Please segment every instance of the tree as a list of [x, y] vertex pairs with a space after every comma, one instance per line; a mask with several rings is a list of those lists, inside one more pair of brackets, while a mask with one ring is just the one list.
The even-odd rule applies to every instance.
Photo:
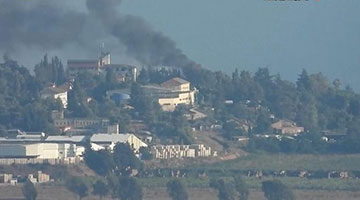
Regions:
[[87, 100], [87, 96], [85, 91], [83, 87], [81, 86], [80, 81], [79, 82], [78, 79], [74, 82], [73, 88], [68, 94], [68, 109], [73, 112], [73, 117], [90, 117], [94, 114], [93, 113], [88, 104]]
[[138, 82], [144, 85], [148, 84], [150, 80], [150, 78], [149, 71], [143, 67], [140, 71], [139, 75], [137, 79]]
[[151, 160], [153, 157], [149, 149], [150, 148], [145, 147], [141, 147], [139, 151], [140, 151], [141, 159], [146, 160]]
[[99, 196], [100, 200], [105, 196], [107, 196], [109, 192], [109, 189], [107, 185], [104, 181], [100, 180], [99, 180], [94, 183], [96, 184], [93, 184], [93, 194]]
[[140, 185], [138, 184], [134, 178], [121, 176], [119, 179], [117, 191], [116, 196], [122, 200], [142, 200], [142, 189]]
[[117, 143], [114, 149], [114, 153], [113, 153], [115, 164], [120, 174], [125, 175], [126, 175], [130, 174], [132, 169], [139, 169], [142, 167], [141, 164], [140, 160], [136, 157], [133, 151], [129, 145], [127, 144], [121, 143]]
[[249, 191], [248, 187], [243, 179], [239, 176], [237, 177], [235, 177], [234, 182], [235, 189], [238, 194], [240, 198], [238, 199], [243, 200], [247, 200], [249, 195]]
[[225, 182], [223, 179], [218, 179], [220, 180], [211, 180], [210, 183], [210, 187], [211, 187], [218, 190], [218, 199], [221, 200], [234, 200], [234, 186], [230, 183]]
[[88, 196], [88, 187], [85, 182], [84, 180], [79, 177], [73, 177], [69, 179], [68, 179], [66, 183], [66, 185], [68, 189], [69, 190], [75, 194], [77, 194], [78, 195], [80, 200], [84, 197]]
[[295, 198], [294, 194], [293, 193], [290, 188], [289, 188], [278, 180], [275, 180], [271, 181], [264, 181], [262, 184], [262, 191], [264, 192], [264, 196], [269, 200], [294, 200]]
[[59, 58], [56, 56], [51, 59], [51, 64], [48, 60], [48, 58], [46, 54], [43, 59], [40, 63], [36, 65], [34, 70], [36, 79], [40, 81], [42, 84], [53, 83], [57, 85], [59, 85], [63, 84], [66, 80], [65, 72], [63, 66], [63, 65]]
[[115, 164], [112, 156], [110, 152], [106, 150], [95, 151], [90, 148], [89, 148], [85, 150], [84, 158], [85, 162], [89, 168], [93, 170], [98, 174], [102, 176], [104, 176], [111, 172], [115, 167]]
[[174, 180], [170, 180], [167, 184], [167, 190], [170, 196], [173, 200], [188, 200], [188, 194], [184, 185], [182, 182], [176, 179]]
[[27, 179], [22, 188], [22, 192], [26, 200], [36, 200], [37, 196], [37, 192], [35, 187], [33, 183], [28, 179]]

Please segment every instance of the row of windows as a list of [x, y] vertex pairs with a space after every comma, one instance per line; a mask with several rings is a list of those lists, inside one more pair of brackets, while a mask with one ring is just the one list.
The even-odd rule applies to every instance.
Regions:
[[[74, 124], [81, 125], [92, 125], [100, 123], [96, 121], [81, 121], [79, 122]], [[74, 123], [74, 121], [62, 121], [58, 122], [55, 122], [56, 125], [73, 125]]]

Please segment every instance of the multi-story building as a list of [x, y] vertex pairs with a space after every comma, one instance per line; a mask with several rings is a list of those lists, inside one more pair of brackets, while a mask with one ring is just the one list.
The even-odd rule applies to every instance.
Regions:
[[196, 91], [195, 89], [191, 89], [190, 84], [190, 82], [180, 78], [173, 78], [163, 83], [159, 86], [150, 85], [144, 86], [143, 87], [145, 90], [146, 94], [151, 96], [157, 98], [159, 103], [164, 111], [174, 111], [177, 106], [177, 105], [181, 104], [188, 105], [194, 105], [195, 101], [195, 95]]
[[68, 128], [75, 129], [89, 128], [96, 129], [102, 129], [106, 128], [109, 124], [109, 120], [107, 119], [101, 119], [81, 118], [64, 118], [64, 114], [63, 111], [55, 111], [57, 110], [53, 111], [51, 116], [53, 120], [54, 126], [57, 128], [64, 130]]
[[102, 53], [99, 59], [83, 60], [71, 59], [73, 60], [68, 60], [67, 64], [68, 66], [67, 70], [69, 78], [73, 79], [80, 73], [88, 72], [89, 73], [95, 74], [106, 73], [110, 69], [112, 74], [113, 72], [118, 82], [131, 81], [136, 81], [137, 73], [136, 67], [134, 66], [129, 65], [125, 64], [112, 64], [111, 62], [111, 58], [110, 53]]

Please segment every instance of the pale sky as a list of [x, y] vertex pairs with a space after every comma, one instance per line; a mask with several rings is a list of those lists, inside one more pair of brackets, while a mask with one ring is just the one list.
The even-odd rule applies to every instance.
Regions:
[[236, 68], [254, 71], [260, 67], [269, 67], [272, 73], [280, 73], [284, 79], [295, 80], [303, 67], [310, 72], [322, 72], [331, 79], [338, 78], [355, 89], [360, 90], [360, 37], [360, 0], [354, 0], [312, 0], [296, 2], [292, 1], [282, 2], [259, 0], [183, 0], [179, 1], [169, 0], [124, 0], [121, 8], [122, 12], [140, 16], [146, 19], [154, 28], [163, 32], [176, 41], [179, 47], [190, 57], [209, 69], [220, 70], [231, 72]]

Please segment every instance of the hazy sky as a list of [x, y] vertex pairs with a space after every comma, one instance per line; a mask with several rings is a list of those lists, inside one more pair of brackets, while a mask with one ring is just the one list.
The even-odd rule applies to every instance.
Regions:
[[[179, 48], [192, 59], [209, 69], [220, 70], [230, 73], [236, 68], [255, 71], [260, 67], [269, 67], [272, 73], [280, 73], [284, 79], [295, 80], [303, 68], [311, 72], [322, 72], [331, 79], [338, 78], [343, 81], [343, 85], [350, 84], [355, 90], [360, 91], [360, 32], [360, 0], [329, 0], [279, 1], [257, 0], [183, 0], [179, 1], [171, 0], [124, 0], [119, 9], [121, 12], [143, 17], [155, 29], [161, 31], [166, 35], [175, 40]], [[58, 55], [65, 61], [70, 58], [94, 58], [98, 55], [98, 51], [86, 51], [67, 45], [58, 49], [49, 50], [22, 46], [16, 51], [9, 53], [22, 64], [31, 67], [47, 52], [51, 55]], [[112, 53], [113, 61], [120, 63], [137, 64], [137, 61], [125, 54], [124, 46], [113, 40], [103, 41]], [[59, 7], [66, 4], [78, 12], [86, 12], [85, 0], [61, 0]], [[98, 50], [102, 38], [85, 42]], [[0, 45], [0, 54], [4, 52]], [[90, 34], [91, 38], [98, 37]], [[6, 0], [0, 0], [3, 4]]]
[[204, 66], [211, 69], [231, 72], [236, 68], [254, 71], [259, 67], [269, 67], [272, 73], [280, 73], [283, 78], [295, 80], [303, 67], [310, 72], [322, 72], [332, 79], [340, 78], [344, 84], [349, 84], [355, 89], [360, 90], [360, 37], [360, 0], [354, 0], [312, 0], [296, 2], [282, 2], [259, 0], [183, 0], [179, 1], [169, 0], [124, 0], [121, 10], [126, 13], [142, 16], [156, 29], [160, 30], [177, 42], [179, 47], [190, 57]]

